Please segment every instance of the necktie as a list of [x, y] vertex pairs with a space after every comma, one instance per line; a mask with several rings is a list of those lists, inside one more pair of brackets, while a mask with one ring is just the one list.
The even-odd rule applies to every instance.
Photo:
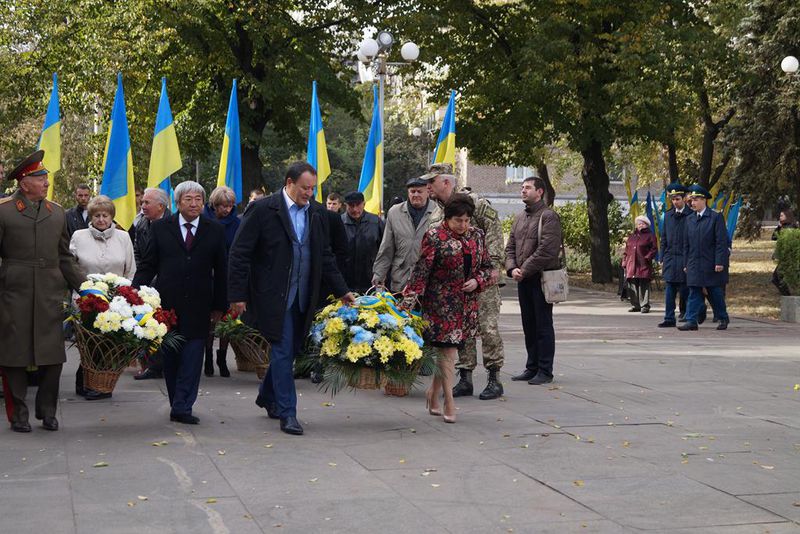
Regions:
[[187, 231], [185, 238], [185, 247], [188, 251], [191, 247], [193, 242], [194, 237], [193, 232], [193, 225], [187, 222], [184, 225]]

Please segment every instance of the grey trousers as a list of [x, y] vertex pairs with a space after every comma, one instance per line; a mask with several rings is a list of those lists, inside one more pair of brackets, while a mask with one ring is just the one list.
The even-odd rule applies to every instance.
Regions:
[[632, 307], [650, 309], [650, 279], [631, 278], [627, 279], [629, 296]]
[[[60, 379], [62, 368], [62, 364], [39, 366], [39, 383], [35, 401], [35, 415], [38, 420], [56, 416]], [[7, 378], [7, 382], [13, 399], [14, 407], [12, 418], [12, 422], [29, 422], [29, 411], [26, 402], [28, 379], [25, 367], [2, 367]]]

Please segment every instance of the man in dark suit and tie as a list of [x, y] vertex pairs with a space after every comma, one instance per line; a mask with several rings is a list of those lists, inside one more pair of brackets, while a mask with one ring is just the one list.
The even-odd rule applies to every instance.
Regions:
[[218, 222], [200, 216], [205, 202], [205, 192], [201, 185], [192, 181], [184, 181], [174, 189], [178, 213], [153, 222], [150, 237], [146, 244], [134, 278], [134, 286], [149, 285], [156, 277], [155, 288], [160, 292], [163, 309], [174, 309], [178, 319], [177, 332], [186, 338], [179, 352], [162, 347], [164, 372], [171, 408], [170, 420], [186, 424], [197, 424], [200, 420], [192, 414], [192, 408], [197, 396], [204, 355], [204, 349], [210, 322], [218, 321], [227, 308], [226, 284], [227, 263], [224, 229]]
[[310, 202], [317, 182], [316, 169], [306, 162], [296, 162], [287, 169], [284, 187], [276, 193], [249, 206], [230, 250], [228, 286], [228, 294], [232, 310], [240, 314], [247, 311], [246, 321], [253, 324], [272, 345], [270, 368], [260, 387], [256, 404], [266, 410], [270, 418], [280, 419], [280, 428], [285, 433], [299, 435], [304, 432], [296, 417], [296, 393], [292, 369], [294, 356], [309, 328], [318, 299], [323, 279], [333, 294], [347, 303], [353, 303], [354, 299], [337, 267], [329, 242], [328, 216], [321, 204]]

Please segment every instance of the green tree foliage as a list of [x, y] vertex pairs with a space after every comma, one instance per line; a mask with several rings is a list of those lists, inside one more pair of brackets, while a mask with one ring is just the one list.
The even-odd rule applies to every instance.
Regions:
[[781, 231], [776, 247], [776, 257], [778, 265], [778, 269], [789, 289], [792, 295], [800, 295], [800, 230], [792, 229], [786, 229]]

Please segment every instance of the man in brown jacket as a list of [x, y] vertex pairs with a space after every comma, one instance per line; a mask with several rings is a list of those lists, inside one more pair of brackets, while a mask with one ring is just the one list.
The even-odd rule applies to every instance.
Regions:
[[[518, 283], [518, 298], [521, 312], [527, 357], [526, 368], [521, 374], [514, 376], [511, 380], [526, 381], [530, 384], [543, 384], [552, 382], [555, 339], [552, 304], [546, 302], [541, 286], [541, 271], [559, 268], [559, 252], [562, 240], [561, 224], [557, 214], [544, 203], [545, 185], [541, 178], [529, 177], [524, 180], [521, 195], [526, 206], [524, 211], [515, 217], [506, 249], [506, 273]], [[541, 219], [541, 235], [538, 229]]]
[[56, 415], [60, 376], [63, 363], [66, 359], [62, 329], [63, 303], [68, 287], [77, 289], [86, 277], [69, 250], [69, 240], [63, 207], [45, 199], [49, 183], [46, 169], [42, 165], [43, 151], [37, 151], [26, 159], [9, 174], [8, 180], [17, 180], [18, 188], [12, 196], [0, 199], [0, 348], [0, 366], [6, 376], [14, 405], [11, 421], [12, 431], [31, 432], [26, 402], [27, 382], [26, 367], [38, 366], [40, 374], [35, 409], [36, 418], [42, 420], [45, 430], [59, 430]]

